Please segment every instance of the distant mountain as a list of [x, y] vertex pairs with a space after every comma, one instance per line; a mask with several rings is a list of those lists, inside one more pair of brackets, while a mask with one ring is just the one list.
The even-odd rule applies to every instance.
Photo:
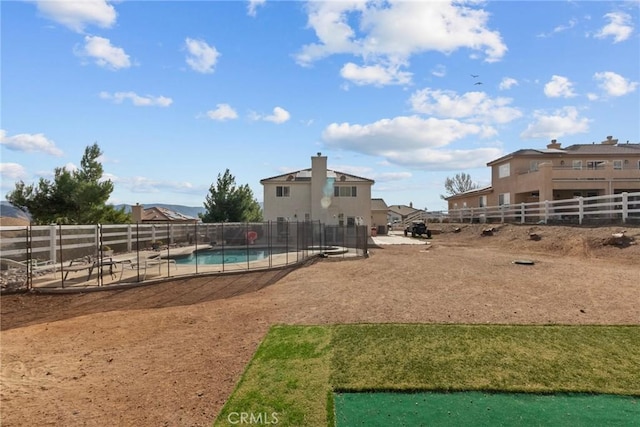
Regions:
[[[199, 218], [198, 214], [206, 212], [204, 207], [193, 207], [181, 205], [166, 204], [160, 203], [150, 203], [142, 205], [145, 208], [157, 207], [164, 208], [195, 218]], [[118, 209], [124, 208], [127, 213], [131, 212], [131, 205], [127, 204], [122, 204], [114, 206]]]
[[7, 201], [0, 201], [0, 217], [6, 217], [24, 219], [30, 222], [30, 215], [13, 206]]

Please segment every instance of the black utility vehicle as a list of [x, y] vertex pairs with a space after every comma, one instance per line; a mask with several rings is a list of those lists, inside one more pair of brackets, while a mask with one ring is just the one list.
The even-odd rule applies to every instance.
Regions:
[[405, 236], [408, 236], [409, 232], [411, 235], [411, 237], [426, 235], [427, 238], [431, 238], [431, 232], [428, 228], [426, 223], [422, 221], [413, 221], [411, 225], [405, 228], [404, 233]]

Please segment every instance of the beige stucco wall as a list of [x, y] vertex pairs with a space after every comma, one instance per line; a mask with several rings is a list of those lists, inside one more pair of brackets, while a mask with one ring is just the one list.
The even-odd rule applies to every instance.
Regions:
[[[498, 163], [491, 164], [492, 191], [487, 193], [487, 206], [498, 206], [500, 194], [508, 193], [511, 204], [563, 199], [570, 198], [579, 193], [583, 196], [594, 195], [607, 195], [624, 191], [631, 192], [640, 191], [640, 155], [598, 154], [580, 154], [565, 152], [567, 153], [532, 155], [509, 157]], [[478, 194], [456, 196], [447, 202], [450, 210], [465, 207], [478, 207]], [[499, 177], [500, 166], [506, 163], [510, 164], [510, 175], [502, 178]], [[604, 166], [599, 169], [587, 169], [588, 161], [605, 161]], [[573, 169], [573, 160], [582, 160], [582, 169]], [[614, 160], [622, 162], [622, 170], [614, 169]], [[538, 170], [532, 170], [531, 161], [538, 162]]]
[[[276, 221], [278, 217], [285, 218], [291, 221], [304, 221], [306, 212], [310, 214], [310, 220], [319, 221], [328, 225], [334, 225], [339, 223], [341, 213], [345, 224], [348, 217], [361, 219], [362, 223], [370, 227], [372, 223], [371, 204], [371, 191], [372, 181], [366, 180], [352, 180], [348, 178], [344, 181], [336, 180], [333, 176], [327, 179], [327, 159], [324, 155], [312, 156], [312, 174], [310, 180], [288, 181], [284, 179], [273, 179], [263, 182], [264, 219], [268, 221]], [[355, 186], [357, 197], [334, 197], [333, 186]], [[276, 197], [276, 186], [290, 186], [290, 197]], [[386, 224], [386, 215], [381, 224]]]
[[[513, 158], [492, 166], [492, 181], [493, 193], [490, 197], [489, 206], [497, 206], [500, 193], [509, 193], [511, 204], [516, 203], [566, 198], [566, 191], [574, 190], [585, 194], [588, 192], [607, 195], [623, 191], [640, 191], [640, 156], [600, 155], [578, 155], [562, 154], [552, 158], [548, 156]], [[499, 172], [500, 164], [510, 163], [510, 176], [499, 178]], [[603, 167], [599, 169], [586, 169], [588, 161], [605, 161]], [[573, 160], [582, 160], [582, 169], [572, 169]], [[622, 161], [623, 168], [619, 170], [613, 168], [614, 160]], [[530, 170], [531, 161], [538, 161], [538, 171]], [[537, 198], [530, 193], [539, 193]]]

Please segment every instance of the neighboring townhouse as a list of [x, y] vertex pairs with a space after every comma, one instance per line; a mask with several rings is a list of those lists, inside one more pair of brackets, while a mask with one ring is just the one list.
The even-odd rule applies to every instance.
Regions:
[[318, 152], [316, 156], [311, 157], [311, 168], [292, 172], [264, 179], [259, 182], [263, 185], [264, 197], [263, 217], [267, 221], [319, 221], [324, 224], [349, 226], [358, 225], [366, 225], [370, 228], [374, 222], [372, 216], [372, 210], [371, 189], [375, 181], [346, 173], [327, 169], [327, 157]]
[[420, 210], [413, 207], [412, 201], [408, 206], [406, 205], [392, 205], [388, 207], [388, 213], [387, 222], [390, 224], [402, 224], [410, 218], [415, 217]]
[[383, 199], [377, 198], [371, 199], [372, 233], [380, 234], [388, 234], [387, 220], [388, 212], [388, 207]]
[[640, 191], [640, 143], [620, 143], [610, 136], [599, 144], [577, 144], [562, 148], [560, 143], [554, 140], [544, 149], [522, 149], [492, 161], [487, 164], [492, 170], [492, 186], [472, 190], [446, 198], [449, 210], [514, 204], [552, 200], [570, 199], [576, 197], [588, 197]]
[[175, 224], [193, 224], [201, 222], [199, 218], [195, 218], [163, 207], [153, 207], [144, 209], [142, 205], [136, 204], [138, 205], [132, 206], [132, 223], [153, 224], [164, 224], [168, 223]]

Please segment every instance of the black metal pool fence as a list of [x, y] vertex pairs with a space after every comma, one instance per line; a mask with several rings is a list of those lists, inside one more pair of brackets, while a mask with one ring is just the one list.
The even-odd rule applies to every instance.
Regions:
[[[104, 260], [126, 255], [134, 257], [142, 252], [147, 256], [151, 250], [158, 252], [160, 260], [170, 260], [192, 252], [196, 258], [201, 251], [210, 248], [223, 252], [227, 250], [246, 250], [247, 254], [257, 248], [264, 252], [264, 259], [269, 262], [251, 263], [248, 256], [246, 263], [228, 265], [226, 269], [224, 259], [221, 265], [221, 272], [275, 268], [298, 263], [311, 257], [329, 253], [333, 256], [365, 256], [368, 252], [368, 231], [366, 226], [329, 226], [316, 221], [295, 222], [280, 221], [237, 223], [148, 224], [90, 225], [0, 226], [0, 257], [2, 261], [2, 290], [8, 290], [7, 279], [16, 278], [15, 267], [24, 265], [24, 273], [20, 283], [10, 286], [11, 290], [32, 289], [42, 266], [52, 265], [56, 275], [60, 278], [59, 287], [64, 288], [68, 271], [78, 271], [78, 264], [94, 262], [97, 272], [94, 286], [103, 286], [102, 268], [108, 265]], [[167, 267], [166, 277], [178, 277], [181, 273]], [[140, 281], [141, 277], [139, 269], [142, 263], [137, 262], [138, 274], [127, 280]], [[208, 270], [198, 271], [197, 261], [194, 274], [211, 274]], [[275, 254], [283, 254], [276, 261]], [[13, 267], [14, 273], [9, 274]]]

